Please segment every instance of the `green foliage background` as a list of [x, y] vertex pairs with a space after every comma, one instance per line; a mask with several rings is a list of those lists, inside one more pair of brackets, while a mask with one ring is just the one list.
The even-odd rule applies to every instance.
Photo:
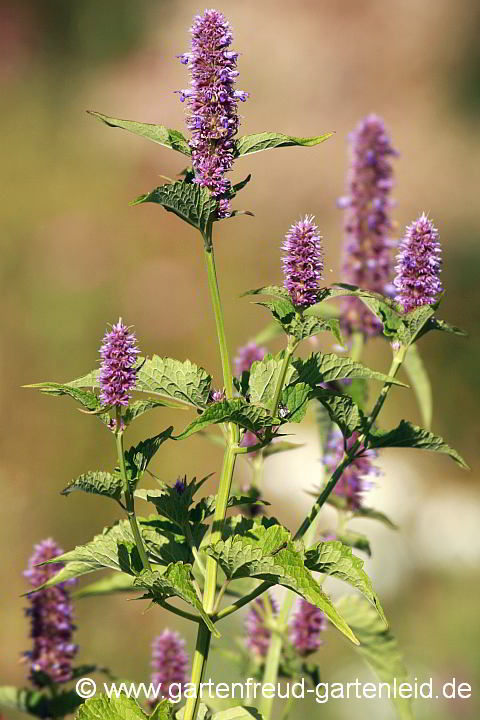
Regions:
[[[56, 403], [20, 388], [23, 383], [77, 377], [94, 365], [105, 324], [121, 315], [135, 325], [143, 353], [191, 359], [221, 378], [200, 247], [196, 233], [152, 204], [129, 208], [129, 200], [182, 170], [176, 154], [119, 131], [105, 129], [85, 114], [85, 108], [182, 129], [184, 109], [173, 91], [186, 85], [186, 70], [173, 57], [187, 48], [190, 17], [201, 8], [190, 0], [175, 2], [4, 0], [0, 4], [0, 56], [2, 164], [0, 202], [1, 241], [0, 284], [2, 330], [0, 404], [3, 431], [0, 457], [2, 566], [0, 684], [21, 684], [26, 671], [17, 661], [29, 642], [19, 594], [26, 588], [21, 573], [34, 542], [51, 534], [67, 549], [90, 538], [117, 515], [113, 504], [80, 494], [67, 498], [60, 495], [67, 482], [90, 467], [108, 467], [114, 459], [111, 440], [94, 419], [82, 417], [69, 403]], [[474, 685], [480, 675], [478, 607], [480, 542], [477, 444], [479, 435], [478, 349], [480, 225], [478, 206], [480, 140], [477, 132], [480, 64], [475, 43], [479, 20], [475, 2], [350, 0], [343, 3], [299, 1], [294, 8], [285, 0], [225, 2], [218, 7], [232, 19], [240, 58], [241, 86], [253, 94], [243, 108], [245, 134], [272, 128], [305, 137], [335, 130], [336, 136], [315, 150], [292, 149], [244, 159], [233, 180], [254, 177], [237, 202], [257, 215], [222, 224], [217, 243], [217, 258], [232, 349], [260, 330], [266, 316], [239, 295], [248, 288], [280, 282], [279, 245], [287, 226], [303, 212], [314, 212], [325, 237], [327, 280], [338, 279], [342, 217], [334, 202], [344, 189], [347, 133], [362, 115], [373, 110], [384, 116], [402, 157], [396, 162], [395, 214], [400, 229], [425, 208], [440, 227], [445, 259], [443, 317], [466, 328], [472, 335], [466, 342], [440, 333], [428, 335], [421, 347], [435, 387], [434, 428], [473, 466], [467, 475], [441, 457], [392, 450], [384, 452], [386, 475], [380, 480], [402, 527], [399, 537], [386, 528], [373, 537], [371, 573], [383, 581], [382, 602], [414, 675], [445, 681], [455, 676]], [[76, 608], [81, 661], [110, 665], [122, 676], [145, 681], [149, 672], [149, 644], [166, 620], [159, 607], [141, 616], [142, 606], [119, 597], [111, 600], [82, 599]], [[151, 465], [164, 480], [219, 471], [220, 450], [194, 435], [179, 448], [167, 442]], [[300, 464], [282, 495], [273, 466], [267, 493], [274, 514], [296, 527], [300, 512], [291, 501], [313, 482]], [[321, 652], [325, 659], [324, 680], [344, 680], [363, 673], [346, 644], [332, 632]], [[389, 708], [373, 701], [310, 707], [325, 718], [388, 717]], [[417, 707], [418, 718], [478, 717], [478, 699], [456, 703], [424, 702]], [[383, 418], [391, 426], [403, 416], [421, 422], [412, 394], [394, 390]], [[182, 425], [175, 413], [163, 408], [138, 422], [138, 432], [152, 435], [170, 424]], [[365, 362], [384, 372], [389, 358], [381, 343], [370, 343]], [[229, 677], [230, 668], [219, 655], [210, 664], [220, 681]], [[223, 632], [233, 636], [242, 629], [233, 619]], [[382, 572], [390, 554], [399, 570]]]

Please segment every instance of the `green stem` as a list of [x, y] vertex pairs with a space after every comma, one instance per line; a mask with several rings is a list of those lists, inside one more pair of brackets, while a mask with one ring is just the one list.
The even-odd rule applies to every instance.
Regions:
[[317, 500], [312, 507], [310, 513], [302, 523], [297, 532], [294, 539], [297, 540], [303, 537], [325, 503], [344, 471], [350, 464], [354, 460], [356, 452], [361, 445], [368, 437], [370, 431], [382, 408], [392, 385], [392, 381], [395, 377], [405, 358], [407, 347], [401, 346], [395, 353], [388, 375], [391, 380], [385, 382], [374, 407], [368, 418], [363, 432], [358, 438], [348, 452], [344, 454], [343, 458], [340, 464], [336, 469]]
[[195, 684], [196, 691], [195, 693], [196, 697], [189, 697], [186, 702], [183, 719], [185, 720], [193, 720], [196, 716], [201, 698], [199, 689], [204, 677], [209, 650], [211, 637], [211, 633], [203, 621], [201, 621], [199, 627], [192, 667], [191, 682]]
[[142, 563], [143, 569], [147, 570], [151, 570], [151, 568], [136, 518], [133, 493], [131, 491], [128, 480], [125, 463], [123, 443], [123, 432], [120, 428], [121, 414], [121, 410], [117, 406], [116, 421], [117, 430], [115, 433], [117, 456], [122, 479], [124, 484], [125, 507], [136, 546]]
[[271, 583], [264, 581], [249, 593], [241, 597], [229, 606], [227, 606], [212, 616], [212, 621], [216, 622], [223, 619], [246, 605], [259, 596], [271, 587], [273, 587]]
[[225, 391], [227, 399], [233, 398], [233, 380], [227, 344], [221, 303], [216, 272], [213, 244], [209, 244], [205, 249], [205, 257], [207, 268], [207, 272], [208, 282], [215, 319], [222, 367]]

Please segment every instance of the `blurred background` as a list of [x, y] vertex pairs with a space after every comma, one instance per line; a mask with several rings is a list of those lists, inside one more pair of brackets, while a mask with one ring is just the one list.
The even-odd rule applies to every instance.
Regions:
[[[221, 225], [217, 234], [217, 260], [232, 350], [260, 331], [268, 319], [263, 310], [238, 297], [244, 290], [281, 281], [279, 246], [289, 225], [307, 211], [315, 214], [325, 239], [327, 280], [337, 280], [342, 243], [342, 215], [334, 203], [344, 192], [348, 133], [362, 116], [373, 111], [383, 116], [400, 156], [395, 162], [398, 231], [425, 209], [439, 227], [444, 250], [443, 282], [447, 290], [441, 316], [471, 332], [468, 340], [438, 333], [429, 335], [420, 345], [435, 389], [434, 431], [448, 440], [473, 467], [470, 473], [461, 472], [447, 457], [413, 451], [383, 451], [381, 462], [385, 473], [368, 502], [389, 513], [402, 529], [397, 534], [368, 520], [351, 525], [371, 536], [374, 556], [367, 564], [413, 675], [442, 682], [455, 677], [474, 686], [473, 700], [418, 702], [417, 718], [479, 717], [480, 633], [478, 610], [480, 583], [480, 497], [476, 448], [479, 437], [478, 345], [480, 234], [478, 187], [480, 179], [480, 4], [475, 0], [355, 0], [223, 1], [220, 6], [234, 26], [234, 48], [241, 51], [239, 87], [252, 93], [242, 110], [242, 134], [271, 129], [305, 137], [333, 130], [336, 136], [314, 149], [288, 148], [239, 160], [233, 173], [236, 181], [251, 172], [254, 179], [234, 203], [256, 213]], [[80, 415], [68, 399], [51, 399], [21, 388], [25, 383], [76, 378], [96, 366], [100, 341], [107, 323], [121, 317], [135, 326], [142, 352], [192, 359], [207, 368], [220, 386], [220, 368], [199, 240], [194, 231], [157, 206], [128, 207], [128, 201], [160, 184], [160, 175], [175, 177], [183, 168], [182, 156], [121, 131], [107, 128], [85, 114], [86, 109], [182, 129], [184, 108], [173, 91], [187, 86], [187, 71], [174, 57], [188, 48], [191, 17], [204, 7], [188, 0], [81, 0], [1, 0], [0, 5], [0, 56], [2, 164], [0, 202], [1, 234], [0, 290], [2, 332], [0, 402], [3, 424], [0, 470], [2, 483], [0, 684], [23, 684], [28, 670], [18, 661], [29, 644], [22, 573], [34, 542], [51, 535], [66, 549], [86, 541], [118, 515], [108, 501], [78, 494], [66, 499], [58, 494], [71, 478], [88, 469], [111, 467], [115, 457], [112, 439], [95, 419]], [[78, 601], [76, 612], [81, 661], [109, 665], [118, 675], [139, 681], [148, 679], [151, 638], [168, 623], [194, 640], [186, 624], [121, 596]], [[307, 448], [266, 461], [266, 496], [273, 504], [272, 513], [295, 528], [320, 472], [313, 417], [299, 433]], [[194, 436], [179, 448], [167, 442], [155, 460], [153, 470], [165, 480], [219, 471], [220, 451]], [[369, 677], [341, 636], [330, 629], [320, 656], [324, 681]], [[389, 704], [368, 700], [308, 707], [325, 718], [391, 718]], [[381, 419], [384, 428], [404, 417], [421, 422], [412, 393], [394, 388]], [[133, 442], [173, 423], [179, 428], [187, 418], [161, 409], [138, 421], [130, 435]], [[380, 371], [388, 367], [388, 348], [380, 340], [369, 343], [364, 360]], [[224, 681], [234, 670], [219, 656], [213, 658], [208, 674]], [[242, 633], [241, 617], [222, 625], [227, 638]], [[249, 469], [244, 461], [238, 463], [238, 478], [248, 480]], [[297, 717], [308, 706], [297, 702]], [[329, 340], [322, 337], [320, 347], [330, 349]]]

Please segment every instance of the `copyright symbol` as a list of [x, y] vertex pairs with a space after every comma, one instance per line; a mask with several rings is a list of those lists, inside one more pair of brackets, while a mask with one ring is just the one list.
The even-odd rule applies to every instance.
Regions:
[[77, 695], [83, 699], [87, 699], [91, 698], [95, 695], [96, 691], [96, 684], [94, 680], [90, 678], [82, 678], [77, 681], [75, 688]]

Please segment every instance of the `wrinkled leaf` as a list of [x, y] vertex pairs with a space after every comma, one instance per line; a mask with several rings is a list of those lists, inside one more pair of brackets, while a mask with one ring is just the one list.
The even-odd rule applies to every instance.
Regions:
[[237, 157], [279, 147], [296, 146], [311, 147], [319, 144], [332, 137], [333, 133], [329, 132], [320, 136], [306, 137], [304, 138], [292, 136], [281, 133], [264, 132], [243, 136], [237, 139], [235, 145]]
[[111, 127], [124, 129], [132, 133], [150, 140], [163, 146], [177, 151], [187, 156], [191, 156], [191, 151], [187, 141], [181, 132], [167, 128], [165, 126], [113, 118], [98, 112], [92, 111], [86, 111], [91, 115]]

